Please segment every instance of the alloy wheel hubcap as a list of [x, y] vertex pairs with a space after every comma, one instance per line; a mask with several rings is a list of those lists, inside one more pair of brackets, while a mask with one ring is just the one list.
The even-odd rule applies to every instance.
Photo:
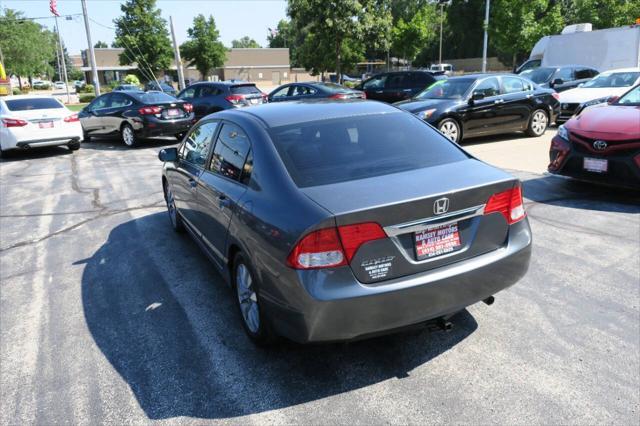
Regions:
[[535, 134], [540, 135], [546, 129], [547, 125], [547, 118], [546, 116], [543, 112], [539, 111], [534, 114], [532, 122], [532, 130], [533, 130]]
[[442, 134], [449, 139], [454, 142], [456, 142], [458, 137], [458, 129], [454, 122], [448, 121], [442, 124], [439, 129]]
[[124, 127], [123, 132], [123, 139], [126, 145], [132, 146], [134, 137], [132, 130], [128, 127]]
[[257, 299], [257, 295], [254, 290], [252, 284], [252, 278], [248, 269], [244, 264], [240, 264], [237, 268], [236, 273], [236, 283], [237, 295], [243, 319], [248, 329], [253, 333], [257, 333], [260, 326], [259, 309]]

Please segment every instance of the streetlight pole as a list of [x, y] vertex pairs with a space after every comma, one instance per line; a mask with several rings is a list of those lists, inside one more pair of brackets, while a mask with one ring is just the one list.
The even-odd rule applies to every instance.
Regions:
[[170, 16], [170, 26], [172, 38], [174, 46], [174, 55], [177, 71], [178, 77], [179, 89], [182, 90], [185, 88], [185, 82], [182, 65], [179, 49], [179, 47], [177, 44], [173, 23], [172, 16]]
[[68, 81], [66, 65], [63, 46], [59, 29], [57, 15], [55, 15], [55, 22], [57, 35], [60, 51], [62, 70], [66, 89], [67, 99], [67, 104], [71, 103], [70, 96]]
[[92, 68], [92, 75], [94, 86], [95, 93], [96, 97], [100, 95], [100, 85], [95, 57], [95, 54], [90, 32], [89, 21], [86, 4], [86, 0], [81, 0], [83, 12], [85, 26], [89, 52], [91, 68]]
[[485, 73], [487, 68], [487, 59], [488, 37], [489, 18], [490, 4], [490, 0], [486, 0], [484, 27], [483, 55], [482, 62], [482, 72]]
[[442, 64], [442, 49], [443, 29], [443, 16], [444, 4], [446, 4], [442, 1], [440, 1], [441, 14], [440, 18], [440, 31], [439, 52], [439, 64]]

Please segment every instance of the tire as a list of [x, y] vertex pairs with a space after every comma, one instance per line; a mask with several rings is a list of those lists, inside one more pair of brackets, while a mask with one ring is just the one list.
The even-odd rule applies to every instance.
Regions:
[[174, 231], [179, 233], [184, 232], [185, 228], [182, 219], [178, 210], [175, 204], [175, 200], [171, 191], [167, 183], [164, 186], [164, 195], [167, 207], [170, 222]]
[[176, 139], [180, 142], [181, 142], [185, 134], [184, 131], [183, 133], [179, 133], [174, 135]]
[[91, 136], [84, 131], [83, 132], [83, 142], [90, 142], [91, 140]]
[[543, 135], [548, 127], [549, 121], [548, 115], [545, 110], [540, 109], [536, 109], [532, 114], [529, 120], [529, 123], [526, 132], [527, 135], [531, 137], [538, 137]]
[[260, 307], [260, 297], [256, 287], [256, 276], [248, 261], [242, 253], [237, 253], [233, 261], [232, 282], [236, 304], [244, 331], [254, 344], [261, 346], [268, 345], [274, 341], [274, 337], [269, 328], [264, 316], [264, 312]]
[[80, 142], [78, 141], [75, 141], [71, 142], [67, 145], [70, 151], [76, 151], [80, 149]]
[[133, 147], [137, 146], [138, 142], [137, 136], [136, 136], [134, 131], [131, 125], [127, 123], [124, 123], [121, 128], [121, 132], [122, 140], [125, 145], [129, 147]]
[[438, 123], [438, 130], [446, 137], [453, 142], [457, 144], [460, 142], [462, 136], [460, 126], [457, 121], [451, 118], [446, 118]]

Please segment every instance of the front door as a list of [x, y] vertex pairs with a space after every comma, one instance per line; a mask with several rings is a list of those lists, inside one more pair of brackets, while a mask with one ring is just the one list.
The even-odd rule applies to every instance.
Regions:
[[365, 81], [362, 86], [362, 89], [366, 94], [367, 99], [378, 100], [383, 101], [385, 96], [384, 95], [385, 84], [389, 74], [379, 74]]
[[468, 108], [465, 115], [464, 130], [465, 136], [470, 136], [491, 133], [501, 126], [499, 112], [501, 105], [504, 101], [500, 95], [500, 84], [498, 78], [494, 77], [483, 79], [472, 91], [472, 95], [481, 94], [484, 98], [473, 101]]
[[97, 98], [79, 115], [83, 129], [88, 135], [97, 135], [103, 133], [102, 112], [107, 108], [110, 101], [111, 95], [110, 93], [101, 96]]
[[219, 260], [220, 264], [224, 264], [226, 257], [227, 232], [233, 213], [240, 198], [246, 190], [247, 176], [251, 172], [251, 167], [247, 165], [250, 148], [250, 142], [245, 132], [234, 123], [224, 122], [217, 137], [209, 165], [202, 175], [198, 183], [198, 216], [196, 225], [202, 234], [202, 238], [207, 246], [216, 256]]
[[190, 226], [194, 227], [197, 221], [197, 216], [196, 195], [198, 182], [205, 167], [215, 133], [218, 125], [217, 121], [201, 123], [190, 131], [190, 132], [178, 149], [178, 158], [176, 170], [169, 176], [169, 180], [176, 204], [182, 216]]

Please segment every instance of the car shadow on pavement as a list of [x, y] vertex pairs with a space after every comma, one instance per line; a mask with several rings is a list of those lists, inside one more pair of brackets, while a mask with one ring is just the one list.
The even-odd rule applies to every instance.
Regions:
[[160, 148], [168, 146], [175, 145], [179, 142], [176, 138], [171, 137], [165, 138], [158, 138], [142, 139], [136, 147], [129, 147], [124, 144], [120, 138], [99, 138], [93, 137], [90, 142], [83, 142], [81, 145], [81, 149], [104, 151], [123, 151], [150, 148]]
[[538, 204], [547, 204], [565, 207], [598, 211], [610, 211], [628, 213], [640, 213], [640, 191], [627, 188], [600, 185], [592, 183], [570, 179], [550, 174], [542, 175], [533, 175], [531, 179], [523, 179], [522, 184], [526, 205], [528, 200]]
[[[173, 233], [165, 212], [149, 215], [120, 224], [112, 230], [106, 242], [89, 258], [74, 263], [85, 264], [82, 279], [82, 302], [87, 326], [99, 349], [132, 390], [140, 406], [150, 419], [165, 419], [181, 416], [200, 418], [230, 418], [282, 408], [321, 399], [396, 378], [407, 378], [417, 369], [461, 342], [478, 328], [476, 321], [466, 309], [451, 319], [455, 327], [449, 332], [417, 330], [345, 344], [301, 345], [285, 342], [263, 349], [254, 346], [244, 336], [230, 289], [187, 235]], [[126, 389], [108, 391], [126, 394]]]
[[53, 157], [63, 155], [71, 155], [72, 151], [65, 146], [53, 146], [49, 147], [45, 147], [29, 149], [11, 150], [12, 151], [3, 152], [0, 162], [9, 162], [20, 161]]

